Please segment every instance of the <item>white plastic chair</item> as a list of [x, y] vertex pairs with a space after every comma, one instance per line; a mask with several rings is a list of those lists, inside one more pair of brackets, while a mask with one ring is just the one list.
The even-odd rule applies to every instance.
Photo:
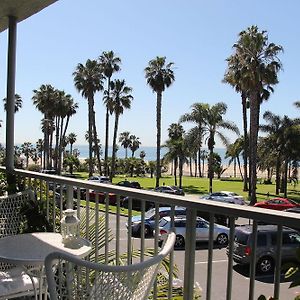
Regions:
[[173, 249], [176, 237], [172, 231], [168, 236], [162, 250], [155, 256], [143, 262], [133, 264], [124, 266], [117, 266], [100, 264], [87, 261], [68, 254], [56, 252], [50, 254], [46, 257], [45, 262], [46, 276], [51, 300], [64, 299], [78, 299], [133, 300], [144, 300], [148, 298], [150, 292], [161, 262]]
[[[29, 276], [27, 270], [21, 266], [14, 266], [7, 263], [0, 262], [0, 299], [10, 299], [25, 296], [31, 296], [36, 294], [34, 287], [39, 285], [39, 281], [37, 277], [33, 276]], [[23, 205], [34, 198], [34, 194], [31, 189], [11, 195], [0, 197], [0, 238], [7, 236], [19, 234], [21, 224], [24, 220], [24, 218], [20, 211]]]

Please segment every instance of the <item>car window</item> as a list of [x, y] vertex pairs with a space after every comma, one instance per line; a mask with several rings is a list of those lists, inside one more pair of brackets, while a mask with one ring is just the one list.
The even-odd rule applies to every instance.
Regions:
[[247, 245], [248, 241], [248, 239], [249, 235], [245, 233], [240, 231], [236, 231], [235, 236], [235, 240], [234, 238], [235, 242], [236, 242], [243, 245]]
[[178, 220], [180, 221], [175, 221], [175, 227], [186, 227], [186, 223], [185, 220]]
[[258, 234], [257, 239], [257, 246], [260, 247], [267, 246], [267, 235], [265, 234]]
[[197, 227], [200, 228], [208, 228], [209, 226], [206, 222], [202, 221], [198, 221], [197, 223]]
[[298, 235], [295, 233], [284, 233], [283, 236], [282, 243], [283, 245], [288, 244], [299, 244], [300, 242], [299, 235]]
[[155, 213], [155, 209], [154, 208], [149, 210], [145, 213], [145, 217], [147, 218], [151, 218]]

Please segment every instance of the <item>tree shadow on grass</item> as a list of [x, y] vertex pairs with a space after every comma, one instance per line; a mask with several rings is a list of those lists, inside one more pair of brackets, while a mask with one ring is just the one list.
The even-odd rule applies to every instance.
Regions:
[[208, 189], [206, 187], [202, 186], [198, 187], [200, 186], [188, 185], [190, 186], [183, 186], [183, 189], [185, 193], [192, 194], [197, 194], [201, 195], [208, 194]]

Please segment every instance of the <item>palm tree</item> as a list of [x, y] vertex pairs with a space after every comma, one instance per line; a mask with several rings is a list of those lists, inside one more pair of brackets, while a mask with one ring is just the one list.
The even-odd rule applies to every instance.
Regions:
[[21, 148], [21, 153], [23, 153], [26, 158], [26, 168], [28, 168], [29, 162], [29, 158], [32, 154], [33, 153], [33, 149], [34, 149], [32, 144], [29, 142], [25, 142], [21, 145], [20, 150]]
[[110, 83], [112, 88], [110, 99], [111, 99], [111, 104], [112, 110], [115, 115], [115, 119], [113, 139], [112, 165], [111, 166], [110, 179], [111, 181], [114, 176], [115, 172], [115, 165], [117, 146], [116, 141], [117, 143], [117, 135], [119, 120], [120, 115], [122, 115], [124, 111], [124, 109], [130, 109], [131, 105], [131, 101], [133, 100], [133, 96], [130, 94], [132, 90], [133, 89], [127, 86], [126, 85], [125, 80], [120, 80], [118, 79]]
[[[20, 108], [22, 108], [22, 104], [23, 102], [21, 96], [19, 94], [15, 94], [15, 113], [19, 111]], [[6, 112], [7, 104], [7, 98], [5, 98], [3, 99], [4, 105], [4, 109]]]
[[130, 142], [130, 132], [126, 131], [125, 131], [121, 133], [120, 132], [119, 139], [119, 144], [120, 142], [122, 147], [123, 146], [125, 150], [125, 158], [129, 157], [128, 156], [128, 148], [130, 144], [131, 140]]
[[[117, 57], [116, 57], [113, 51], [104, 52], [106, 51], [104, 51], [100, 57], [99, 58], [99, 63], [101, 68], [104, 75], [107, 79], [107, 96], [108, 100], [110, 98], [111, 78], [114, 72], [116, 72], [120, 71], [121, 58]], [[107, 102], [106, 105], [106, 118], [105, 139], [105, 148], [104, 165], [104, 169], [105, 175], [108, 175], [107, 165], [108, 153], [109, 127], [109, 116], [110, 108]]]
[[208, 140], [207, 141], [209, 153], [208, 173], [209, 177], [209, 192], [212, 192], [213, 168], [213, 160], [215, 141], [215, 137], [218, 136], [223, 144], [227, 146], [229, 144], [227, 139], [219, 129], [224, 129], [229, 130], [239, 135], [239, 130], [237, 126], [232, 122], [227, 121], [223, 120], [223, 115], [226, 114], [227, 109], [227, 105], [223, 102], [219, 102], [214, 105], [210, 106], [209, 104], [205, 104], [204, 117], [204, 124], [203, 131], [205, 135], [207, 135]]
[[244, 149], [243, 153], [244, 167], [244, 176], [243, 180], [244, 184], [243, 191], [249, 191], [248, 184], [248, 146], [249, 148], [248, 134], [247, 107], [247, 103], [248, 92], [243, 81], [243, 71], [245, 72], [247, 70], [244, 70], [240, 59], [238, 55], [234, 54], [227, 59], [228, 67], [224, 77], [223, 82], [227, 83], [234, 87], [237, 92], [241, 94], [242, 104], [243, 128], [244, 143], [243, 141]]
[[[44, 114], [44, 118], [43, 118], [45, 122], [52, 122], [52, 112], [53, 104], [55, 100], [55, 92], [56, 92], [53, 86], [48, 84], [49, 85], [47, 85], [42, 84], [38, 90], [33, 90], [34, 95], [32, 96], [33, 103], [40, 112]], [[45, 169], [49, 169], [50, 167], [50, 149], [51, 149], [49, 140], [50, 136], [50, 131], [51, 127], [45, 125], [44, 130], [44, 157], [43, 168]]]
[[42, 159], [44, 148], [44, 143], [43, 139], [38, 139], [38, 141], [36, 143], [36, 147], [38, 154], [38, 155], [40, 158], [40, 167], [42, 167]]
[[[204, 115], [207, 108], [207, 105], [202, 103], [195, 103], [191, 106], [192, 110], [191, 113], [187, 113], [181, 116], [179, 120], [179, 122], [191, 122], [196, 124], [197, 125], [188, 132], [188, 136], [190, 136], [190, 139], [194, 139], [198, 144], [198, 163], [199, 175], [201, 178], [201, 160], [200, 158], [201, 150], [203, 135], [204, 119]], [[202, 174], [204, 173], [203, 171]]]
[[140, 148], [139, 147], [139, 145], [142, 143], [139, 141], [139, 137], [137, 137], [134, 135], [130, 135], [130, 143], [129, 147], [132, 152], [132, 156], [131, 156], [133, 159], [135, 151]]
[[101, 169], [100, 156], [99, 149], [97, 141], [97, 134], [95, 118], [94, 105], [94, 96], [97, 91], [103, 90], [103, 76], [99, 65], [96, 60], [92, 60], [88, 59], [85, 65], [79, 63], [76, 68], [76, 71], [73, 73], [75, 86], [78, 91], [81, 92], [82, 96], [87, 99], [88, 103], [88, 122], [89, 144], [89, 176], [92, 176], [93, 172], [92, 152], [93, 142], [96, 148], [96, 152], [97, 156], [99, 172], [101, 173]]
[[165, 90], [167, 88], [174, 82], [175, 78], [174, 73], [172, 69], [173, 63], [166, 63], [166, 57], [157, 57], [154, 59], [149, 61], [148, 65], [145, 69], [145, 76], [147, 83], [151, 88], [157, 95], [156, 114], [157, 139], [157, 143], [156, 172], [156, 187], [160, 186], [159, 185], [159, 181], [161, 172], [160, 159], [161, 137], [161, 112], [162, 98], [162, 94]]
[[73, 155], [73, 145], [76, 141], [77, 140], [77, 136], [76, 134], [72, 132], [72, 133], [69, 134], [67, 138], [68, 139], [68, 143], [70, 143], [70, 155]]
[[145, 160], [144, 159], [146, 156], [146, 154], [144, 150], [143, 150], [140, 152], [140, 156], [141, 160]]
[[233, 47], [243, 70], [242, 74], [243, 90], [246, 90], [250, 103], [250, 150], [249, 154], [250, 176], [250, 205], [254, 205], [256, 202], [256, 187], [257, 175], [256, 171], [257, 157], [257, 145], [259, 125], [260, 104], [261, 104], [263, 100], [267, 100], [273, 91], [273, 86], [278, 83], [278, 73], [282, 67], [278, 54], [283, 51], [282, 46], [271, 43], [268, 42], [268, 36], [266, 31], [259, 31], [258, 26], [251, 26], [244, 31], [240, 32], [238, 41]]
[[240, 162], [240, 156], [242, 152], [244, 143], [244, 138], [239, 136], [233, 144], [229, 144], [227, 147], [226, 153], [225, 154], [225, 158], [229, 158], [228, 166], [229, 165], [233, 162], [234, 166], [234, 177], [236, 177], [236, 165], [238, 164], [239, 171], [242, 179], [243, 177], [243, 175], [241, 171]]

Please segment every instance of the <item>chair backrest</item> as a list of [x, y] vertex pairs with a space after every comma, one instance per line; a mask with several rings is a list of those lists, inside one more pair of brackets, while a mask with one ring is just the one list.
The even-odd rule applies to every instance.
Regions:
[[24, 220], [24, 216], [20, 212], [22, 207], [26, 202], [31, 200], [34, 196], [33, 191], [29, 190], [24, 190], [26, 191], [19, 192], [15, 194], [0, 197], [0, 238], [11, 235], [15, 235], [19, 233], [21, 224]]
[[150, 258], [143, 262], [122, 266], [106, 265], [87, 261], [65, 253], [55, 252], [48, 255], [45, 260], [46, 275], [49, 289], [50, 300], [63, 299], [81, 299], [130, 300], [143, 300], [148, 298], [150, 292], [161, 262], [173, 249], [176, 237], [172, 231], [169, 235], [161, 251], [155, 256]]

